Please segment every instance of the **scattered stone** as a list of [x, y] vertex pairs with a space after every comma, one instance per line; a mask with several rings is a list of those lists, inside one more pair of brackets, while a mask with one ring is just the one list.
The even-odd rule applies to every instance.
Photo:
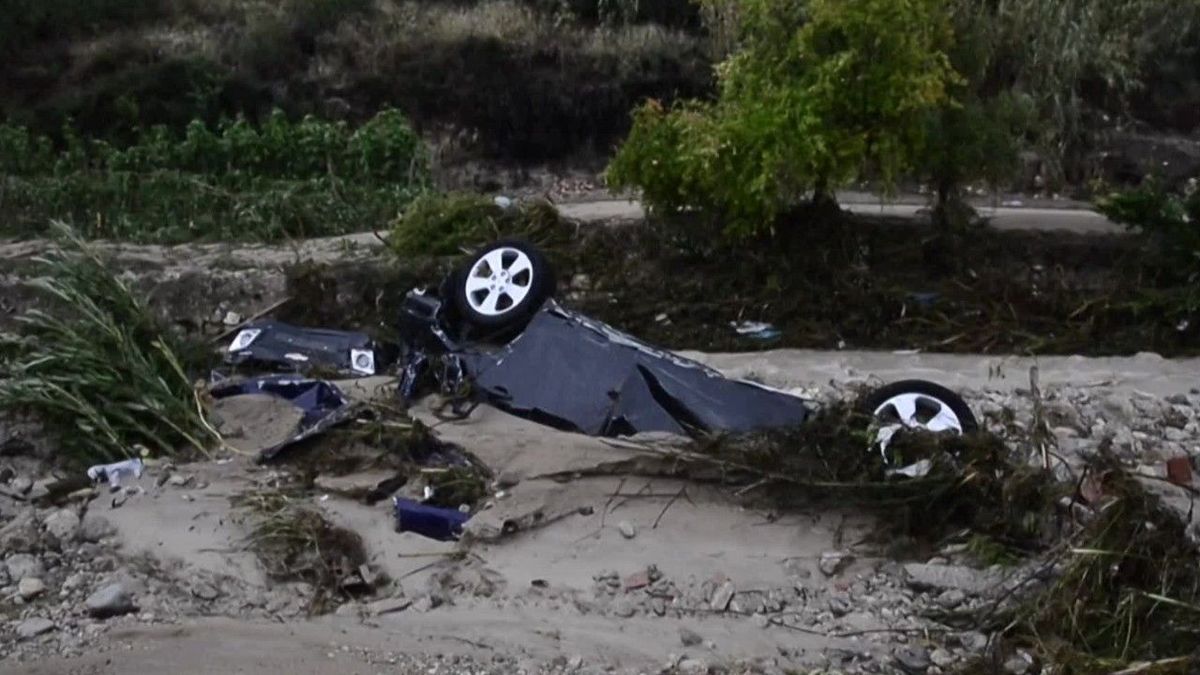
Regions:
[[424, 613], [431, 611], [436, 605], [431, 595], [426, 595], [419, 598], [411, 604], [412, 609], [417, 612]]
[[46, 589], [44, 582], [40, 579], [36, 577], [25, 577], [20, 580], [18, 584], [18, 595], [23, 599], [28, 601], [44, 593]]
[[72, 509], [61, 509], [47, 517], [44, 522], [45, 530], [60, 543], [66, 543], [74, 540], [77, 535], [81, 523], [77, 514]]
[[838, 575], [848, 566], [853, 562], [854, 557], [846, 552], [826, 552], [821, 555], [818, 565], [819, 570], [827, 577], [832, 577]]
[[568, 660], [566, 665], [569, 670], [573, 672], [579, 670], [583, 666], [584, 658], [580, 655], [574, 655]]
[[188, 475], [187, 476], [180, 474], [172, 474], [166, 483], [172, 487], [186, 487], [191, 485], [194, 481], [194, 476]]
[[[380, 600], [371, 603], [366, 606], [366, 610], [368, 614], [375, 616], [402, 611], [413, 605], [413, 600], [402, 597], [394, 597]], [[417, 611], [428, 611], [427, 609]]]
[[661, 598], [653, 598], [651, 601], [651, 610], [655, 615], [660, 617], [666, 615], [666, 606], [665, 601]]
[[136, 608], [130, 593], [122, 583], [113, 583], [94, 592], [86, 599], [86, 605], [89, 615], [101, 619], [133, 612]]
[[637, 609], [632, 602], [623, 599], [614, 605], [613, 613], [620, 618], [629, 618], [633, 616], [637, 613]]
[[849, 603], [846, 599], [839, 597], [832, 597], [829, 601], [828, 606], [830, 611], [834, 617], [842, 617], [849, 613], [851, 608]]
[[220, 595], [219, 591], [213, 586], [203, 581], [192, 586], [191, 593], [196, 598], [207, 601], [211, 601], [217, 599]]
[[32, 555], [23, 553], [19, 553], [11, 556], [5, 561], [6, 569], [11, 580], [19, 580], [28, 577], [42, 577], [45, 573], [45, 569], [40, 559]]
[[618, 524], [618, 528], [622, 536], [627, 539], [633, 539], [637, 533], [635, 526], [630, 521], [622, 521]]
[[937, 648], [930, 655], [930, 661], [936, 666], [943, 669], [950, 667], [957, 661], [956, 657], [949, 651], [941, 648]]
[[625, 578], [623, 583], [625, 592], [628, 592], [644, 588], [651, 584], [650, 574], [648, 570], [642, 570], [632, 574]]
[[11, 480], [10, 486], [17, 494], [24, 495], [30, 492], [33, 487], [33, 480], [26, 476], [17, 476]]
[[677, 667], [678, 671], [681, 675], [706, 675], [709, 671], [708, 665], [705, 661], [698, 659], [684, 659], [679, 662]]
[[363, 499], [383, 486], [387, 486], [391, 481], [393, 485], [398, 474], [394, 471], [371, 470], [358, 472], [341, 476], [318, 475], [314, 480], [314, 487], [323, 492], [336, 494], [352, 499]]
[[23, 640], [31, 639], [49, 632], [56, 628], [56, 624], [51, 620], [44, 618], [32, 618], [22, 622], [17, 626], [16, 631], [18, 637]]
[[729, 606], [736, 592], [734, 584], [730, 581], [724, 581], [714, 592], [710, 604], [711, 609], [718, 611], [725, 611]]
[[703, 642], [703, 638], [695, 632], [687, 628], [681, 628], [679, 631], [680, 640], [682, 645], [686, 647], [694, 647], [699, 645]]
[[952, 609], [962, 604], [966, 599], [966, 594], [961, 590], [956, 588], [947, 590], [942, 593], [937, 597], [936, 602], [941, 606], [947, 609]]
[[1109, 424], [1118, 423], [1129, 425], [1132, 422], [1136, 414], [1133, 404], [1126, 395], [1115, 393], [1108, 396], [1101, 401], [1101, 410]]
[[908, 584], [915, 589], [943, 591], [948, 590], [959, 590], [966, 594], [977, 595], [985, 593], [999, 584], [1001, 580], [993, 573], [964, 566], [950, 565], [934, 565], [915, 563], [903, 565]]
[[32, 552], [39, 548], [41, 540], [36, 514], [30, 509], [22, 513], [0, 529], [0, 554], [9, 553], [27, 553]]
[[907, 673], [916, 674], [923, 674], [929, 669], [931, 662], [928, 652], [924, 648], [918, 647], [905, 647], [897, 652], [895, 656], [896, 662], [901, 669]]
[[1029, 654], [1022, 651], [1019, 651], [1007, 659], [1004, 664], [1005, 671], [1014, 675], [1024, 675], [1030, 671], [1033, 665], [1033, 659]]
[[232, 327], [236, 326], [242, 323], [242, 316], [238, 313], [231, 310], [225, 313], [222, 319], [222, 322], [225, 326]]
[[83, 518], [80, 524], [78, 535], [79, 539], [85, 542], [96, 543], [101, 541], [105, 538], [114, 535], [117, 530], [108, 519], [102, 515], [97, 513], [88, 512]]

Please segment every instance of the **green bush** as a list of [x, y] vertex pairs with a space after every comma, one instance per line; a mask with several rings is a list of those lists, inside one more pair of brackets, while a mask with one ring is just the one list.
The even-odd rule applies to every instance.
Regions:
[[11, 126], [0, 129], [0, 232], [25, 236], [42, 234], [51, 220], [60, 219], [75, 225], [83, 235], [142, 242], [174, 243], [200, 239], [268, 240], [329, 235], [387, 226], [426, 183], [427, 170], [420, 140], [401, 114], [387, 109], [359, 128], [307, 118], [294, 123], [278, 112], [259, 128], [241, 120], [222, 124], [215, 131], [196, 121], [179, 137], [161, 126], [140, 133], [137, 142], [127, 147], [77, 137], [68, 131], [61, 148], [55, 152], [48, 140]]
[[437, 256], [452, 255], [499, 238], [515, 237], [527, 240], [545, 248], [554, 248], [566, 237], [561, 218], [553, 205], [543, 201], [537, 201], [506, 209], [500, 207], [487, 197], [470, 193], [429, 193], [419, 196], [394, 223], [388, 245], [400, 256], [432, 255]]
[[1200, 285], [1200, 188], [1197, 184], [1197, 179], [1193, 178], [1180, 194], [1167, 191], [1158, 181], [1149, 181], [1134, 190], [1112, 194], [1098, 201], [1097, 206], [1109, 219], [1138, 231], [1149, 243], [1150, 261], [1168, 274], [1174, 281]]
[[203, 420], [193, 386], [180, 359], [184, 346], [86, 244], [67, 228], [56, 227], [56, 249], [39, 260], [45, 274], [32, 282], [46, 303], [20, 317], [21, 339], [10, 344], [6, 378], [0, 379], [0, 410], [31, 414], [56, 436], [66, 457], [85, 463], [114, 460], [137, 455], [139, 444], [152, 453], [171, 455], [186, 447], [201, 453], [216, 436]]
[[667, 111], [652, 101], [635, 113], [634, 129], [610, 165], [608, 179], [615, 188], [640, 187], [652, 209], [669, 211], [700, 207], [724, 219], [729, 234], [744, 236], [772, 232], [777, 214], [806, 192], [823, 202], [837, 186], [865, 176], [879, 176], [888, 184], [911, 167], [923, 144], [926, 117], [948, 100], [947, 89], [958, 79], [945, 52], [953, 35], [943, 3], [933, 0], [817, 0], [798, 4], [775, 0], [745, 0], [737, 7], [741, 49], [718, 67], [719, 97], [715, 103], [692, 103]]

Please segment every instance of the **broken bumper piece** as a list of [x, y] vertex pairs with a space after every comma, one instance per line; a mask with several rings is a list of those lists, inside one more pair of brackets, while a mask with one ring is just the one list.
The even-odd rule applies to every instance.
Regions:
[[275, 396], [286, 400], [301, 410], [303, 415], [294, 434], [279, 444], [263, 449], [260, 453], [260, 460], [270, 460], [282, 450], [355, 417], [358, 412], [358, 406], [353, 405], [340, 389], [331, 383], [319, 380], [282, 375], [274, 375], [253, 378], [232, 383], [218, 385], [212, 389], [211, 394], [216, 400], [239, 395], [264, 394]]
[[395, 360], [396, 350], [388, 346], [380, 345], [363, 333], [297, 327], [285, 323], [267, 320], [249, 324], [237, 333], [227, 349], [226, 361], [233, 365], [248, 365], [254, 367], [297, 372], [306, 372], [316, 368], [331, 369], [343, 374], [354, 376], [369, 376], [382, 372]]
[[426, 505], [416, 501], [399, 497], [393, 497], [393, 505], [397, 532], [411, 532], [440, 541], [456, 541], [462, 534], [464, 526], [471, 516], [459, 510]]

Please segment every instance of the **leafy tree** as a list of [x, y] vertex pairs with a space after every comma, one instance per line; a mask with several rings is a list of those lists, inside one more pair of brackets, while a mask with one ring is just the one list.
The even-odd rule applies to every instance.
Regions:
[[748, 235], [770, 230], [779, 211], [807, 192], [818, 202], [830, 202], [833, 188], [865, 175], [876, 174], [889, 185], [912, 165], [924, 143], [929, 113], [948, 101], [948, 88], [959, 82], [947, 55], [953, 31], [941, 0], [743, 0], [736, 11], [740, 48], [718, 67], [719, 93], [715, 102], [686, 102], [668, 111], [652, 100], [634, 113], [634, 128], [610, 166], [607, 178], [615, 188], [638, 186], [651, 208], [671, 210], [699, 208], [724, 218], [729, 234]]

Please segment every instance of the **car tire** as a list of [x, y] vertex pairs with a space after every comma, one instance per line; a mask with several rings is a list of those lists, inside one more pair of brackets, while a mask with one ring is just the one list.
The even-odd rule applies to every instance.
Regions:
[[979, 427], [977, 420], [964, 399], [959, 395], [943, 386], [925, 380], [903, 380], [886, 385], [872, 392], [860, 401], [860, 410], [882, 423], [899, 422], [910, 428], [923, 428], [930, 431], [956, 430], [960, 433], [971, 433], [977, 431]]
[[554, 293], [556, 281], [550, 264], [536, 247], [518, 240], [507, 240], [493, 243], [481, 249], [465, 263], [453, 277], [453, 299], [459, 314], [469, 326], [492, 331], [510, 331], [522, 328]]

